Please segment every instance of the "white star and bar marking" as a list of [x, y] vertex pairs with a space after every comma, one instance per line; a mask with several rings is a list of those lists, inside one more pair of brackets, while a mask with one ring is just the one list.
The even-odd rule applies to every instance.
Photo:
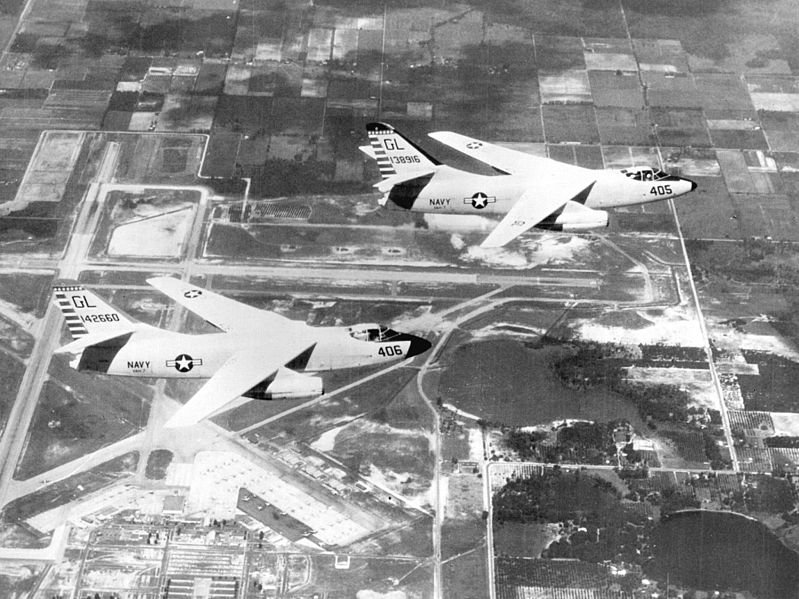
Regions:
[[492, 196], [488, 196], [482, 192], [477, 192], [468, 198], [464, 198], [464, 203], [469, 203], [476, 209], [481, 209], [485, 208], [488, 204], [496, 202], [496, 197]]
[[180, 354], [173, 360], [167, 360], [166, 363], [167, 367], [174, 367], [179, 372], [189, 372], [195, 365], [199, 367], [203, 363], [202, 359], [194, 358], [187, 354]]

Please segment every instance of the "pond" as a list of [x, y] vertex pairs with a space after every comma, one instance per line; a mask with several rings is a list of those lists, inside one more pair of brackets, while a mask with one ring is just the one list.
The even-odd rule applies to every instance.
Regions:
[[671, 582], [701, 590], [748, 590], [759, 599], [796, 599], [799, 595], [799, 555], [788, 548], [762, 524], [752, 519], [734, 513], [693, 510], [676, 513], [664, 519], [654, 532], [653, 537], [655, 559], [646, 566], [646, 574], [665, 581], [667, 574]]

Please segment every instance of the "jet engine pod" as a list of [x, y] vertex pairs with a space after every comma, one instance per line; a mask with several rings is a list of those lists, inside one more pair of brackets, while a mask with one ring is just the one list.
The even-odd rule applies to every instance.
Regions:
[[543, 229], [568, 232], [575, 231], [583, 231], [607, 227], [609, 223], [609, 215], [607, 211], [591, 209], [581, 204], [574, 202], [568, 202], [559, 213], [555, 214], [538, 224], [537, 227]]
[[322, 377], [309, 376], [297, 373], [287, 369], [280, 369], [274, 376], [260, 383], [246, 392], [243, 396], [255, 399], [265, 400], [288, 399], [309, 399], [318, 397], [324, 393]]

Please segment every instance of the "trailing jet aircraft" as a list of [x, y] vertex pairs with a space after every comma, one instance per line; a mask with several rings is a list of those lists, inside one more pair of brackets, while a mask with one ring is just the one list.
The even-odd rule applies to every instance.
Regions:
[[607, 226], [609, 218], [606, 208], [639, 204], [681, 196], [697, 187], [693, 181], [648, 167], [635, 167], [617, 170], [593, 170], [535, 156], [450, 132], [432, 132], [430, 137], [492, 167], [499, 175], [489, 176], [462, 171], [441, 163], [386, 123], [369, 123], [366, 128], [371, 145], [359, 148], [376, 161], [383, 179], [374, 186], [385, 194], [379, 203], [387, 207], [427, 213], [472, 214], [496, 214], [505, 216], [480, 246], [499, 248], [533, 227], [562, 231], [582, 231]]
[[64, 314], [67, 326], [74, 340], [55, 352], [75, 355], [70, 364], [75, 369], [121, 376], [189, 379], [193, 378], [210, 379], [167, 423], [167, 427], [190, 426], [213, 414], [240, 396], [258, 399], [283, 399], [320, 396], [323, 392], [322, 379], [307, 373], [384, 363], [413, 357], [426, 351], [432, 345], [426, 339], [373, 324], [362, 324], [346, 327], [313, 327], [272, 312], [258, 309], [170, 277], [157, 277], [146, 282], [219, 329], [219, 333], [193, 335], [168, 331], [132, 320], [77, 283], [54, 286], [54, 300]]

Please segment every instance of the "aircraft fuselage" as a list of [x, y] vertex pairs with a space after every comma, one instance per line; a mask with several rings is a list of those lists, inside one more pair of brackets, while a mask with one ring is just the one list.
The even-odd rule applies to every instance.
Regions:
[[[181, 334], [148, 327], [144, 327], [115, 340], [89, 347], [77, 358], [74, 366], [81, 370], [89, 370], [120, 376], [171, 378], [210, 378], [233, 354], [242, 350], [257, 353], [270, 343], [279, 343], [278, 339], [270, 340], [267, 335], [245, 335], [229, 333], [214, 333], [202, 335]], [[367, 341], [354, 338], [347, 327], [315, 327], [313, 340], [309, 340], [310, 350], [297, 358], [291, 369], [300, 372], [314, 372], [387, 363], [415, 354], [410, 345], [421, 342], [412, 336], [399, 334], [393, 339]]]
[[[505, 175], [489, 176], [469, 173], [442, 164], [434, 174], [394, 186], [385, 199], [386, 207], [426, 213], [477, 214], [482, 215], [505, 215], [523, 194], [532, 188], [541, 189], [541, 194], [558, 185], [558, 178], [552, 177], [545, 181], [530, 179], [520, 175]], [[659, 180], [636, 180], [617, 170], [596, 171], [596, 183], [587, 187], [584, 193], [574, 200], [591, 209], [604, 209], [645, 203], [673, 198], [691, 191], [694, 187], [691, 181], [674, 176], [665, 177]]]

